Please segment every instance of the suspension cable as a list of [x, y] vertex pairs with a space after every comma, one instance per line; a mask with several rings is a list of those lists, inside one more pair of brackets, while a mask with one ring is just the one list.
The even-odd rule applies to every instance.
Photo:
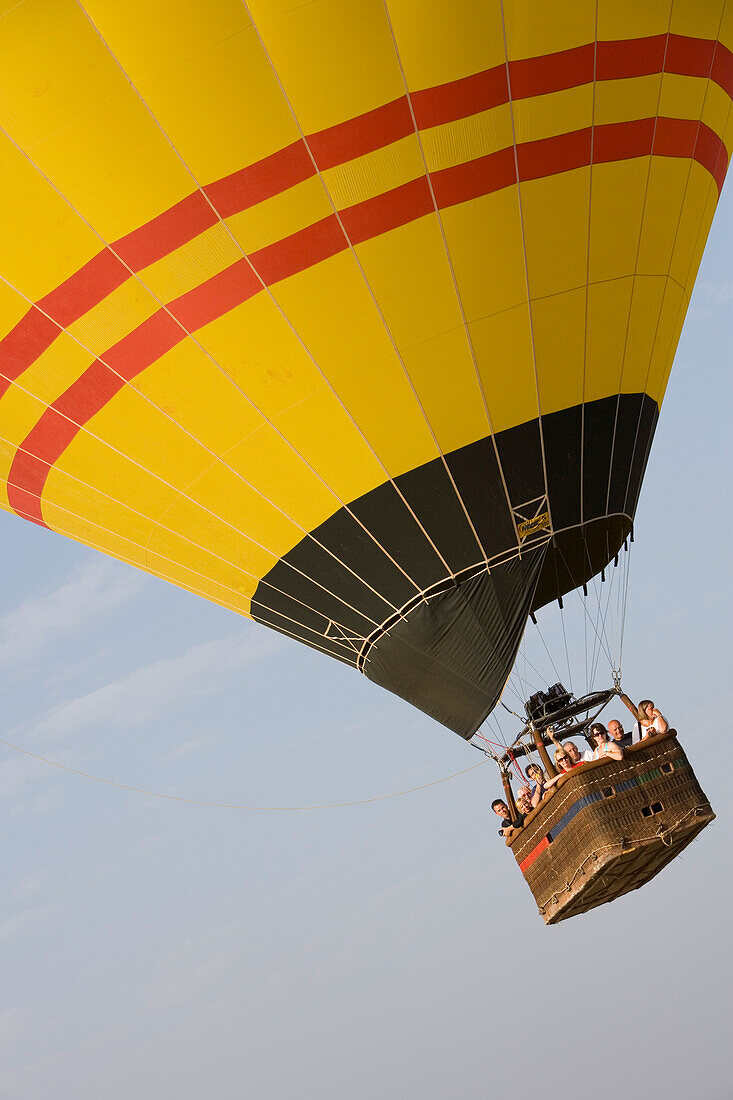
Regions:
[[267, 806], [217, 802], [183, 797], [139, 788], [121, 783], [76, 769], [0, 739], [0, 744], [21, 754], [74, 775], [130, 792], [165, 800], [210, 808], [237, 810], [271, 812], [297, 812], [316, 810], [333, 809], [363, 805], [417, 792], [451, 780], [465, 774], [486, 763], [485, 760], [454, 773], [412, 788], [359, 800], [334, 803], [299, 806]]

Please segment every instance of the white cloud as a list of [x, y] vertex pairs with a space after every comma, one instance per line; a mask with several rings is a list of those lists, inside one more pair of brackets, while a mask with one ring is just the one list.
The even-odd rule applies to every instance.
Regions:
[[29, 1013], [27, 1009], [17, 1008], [11, 1008], [0, 1012], [0, 1051], [6, 1053], [20, 1040], [27, 1034], [29, 1027]]
[[[8, 811], [2, 814], [2, 820], [7, 820], [18, 818], [38, 817], [52, 812], [62, 805], [63, 787], [57, 786], [43, 791], [29, 799], [15, 803]], [[38, 766], [40, 770], [36, 777], [42, 776], [47, 777], [48, 768], [39, 762]]]
[[48, 712], [31, 731], [36, 736], [60, 738], [80, 730], [98, 727], [108, 730], [112, 728], [128, 728], [144, 724], [174, 704], [215, 692], [223, 679], [262, 657], [273, 653], [283, 644], [276, 635], [252, 627], [242, 634], [197, 645], [177, 657], [160, 660], [137, 670], [90, 693], [61, 703]]
[[209, 999], [206, 994], [212, 995], [219, 991], [220, 982], [226, 973], [226, 961], [224, 957], [203, 962], [191, 968], [182, 968], [156, 983], [150, 990], [148, 1008], [155, 1012], [164, 1012], [183, 1004], [197, 1002], [199, 1005]]
[[[34, 795], [28, 791], [26, 797], [8, 798], [4, 793], [0, 799], [0, 824], [5, 825], [11, 821], [43, 816], [54, 812], [62, 806], [64, 790], [60, 785], [49, 788], [44, 788]], [[17, 775], [14, 786], [8, 785], [11, 794], [15, 794], [23, 786], [43, 780], [47, 780], [50, 769], [41, 762], [37, 762], [36, 770]]]
[[715, 286], [714, 285], [713, 296], [717, 302], [724, 303], [733, 300], [733, 282], [730, 282]]
[[38, 871], [33, 873], [26, 875], [15, 884], [10, 890], [10, 897], [15, 901], [26, 901], [37, 894], [43, 886], [45, 879], [45, 875]]
[[115, 608], [136, 594], [144, 583], [144, 576], [102, 557], [92, 561], [63, 584], [54, 590], [28, 600], [0, 617], [0, 665], [15, 664], [27, 660], [63, 636], [75, 633], [95, 619]]
[[25, 756], [19, 755], [12, 755], [0, 762], [0, 797], [5, 797], [12, 794], [30, 780], [38, 778], [43, 768], [41, 763]]
[[0, 922], [0, 943], [4, 942], [23, 932], [29, 927], [41, 921], [65, 915], [68, 911], [68, 906], [64, 904], [52, 904], [23, 910], [17, 914]]
[[215, 734], [203, 733], [177, 746], [172, 750], [161, 757], [162, 762], [170, 762], [198, 751], [212, 747], [220, 742], [221, 738]]

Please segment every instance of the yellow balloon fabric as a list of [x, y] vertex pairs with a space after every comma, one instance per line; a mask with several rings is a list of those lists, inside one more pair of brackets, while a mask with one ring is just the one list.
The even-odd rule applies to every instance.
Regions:
[[0, 10], [0, 506], [175, 583], [340, 658], [468, 737], [497, 700], [530, 610], [585, 581], [611, 559], [629, 532], [658, 412], [732, 145], [733, 12], [719, 0], [545, 0], [317, 0], [297, 5], [276, 0], [208, 0], [184, 5], [168, 0], [13, 0]]

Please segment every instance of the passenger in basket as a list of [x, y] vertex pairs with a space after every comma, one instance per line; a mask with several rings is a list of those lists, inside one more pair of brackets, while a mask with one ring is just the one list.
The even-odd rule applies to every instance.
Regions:
[[518, 789], [516, 800], [516, 804], [519, 811], [524, 816], [528, 815], [534, 807], [533, 806], [530, 788], [527, 786], [523, 786]]
[[515, 826], [523, 825], [525, 819], [521, 815], [513, 825], [509, 810], [505, 801], [501, 799], [495, 799], [492, 803], [491, 809], [502, 819], [501, 826], [498, 832], [499, 836], [507, 837], [511, 836]]
[[567, 752], [573, 766], [576, 766], [583, 763], [583, 759], [578, 749], [572, 741], [564, 743], [563, 747]]
[[550, 788], [569, 772], [575, 767], [564, 747], [560, 746], [555, 752], [554, 757], [554, 762], [558, 769], [558, 774], [552, 778], [547, 780], [545, 784], [545, 788]]
[[609, 720], [608, 729], [609, 738], [623, 749], [631, 746], [633, 739], [631, 732], [625, 733], [621, 723], [615, 719]]
[[656, 734], [666, 733], [669, 728], [667, 721], [662, 715], [651, 700], [642, 700], [639, 705], [637, 715], [637, 724], [640, 728], [640, 735], [639, 739], [643, 740]]
[[527, 778], [535, 783], [531, 791], [531, 801], [532, 807], [536, 807], [542, 799], [545, 792], [545, 775], [541, 768], [535, 764], [529, 764], [526, 769]]
[[590, 728], [590, 734], [596, 746], [592, 749], [588, 749], [583, 756], [584, 762], [588, 762], [600, 759], [606, 757], [616, 760], [621, 760], [623, 756], [623, 750], [615, 741], [609, 740], [607, 731], [605, 727], [602, 723], [594, 723]]
[[642, 700], [637, 708], [625, 693], [619, 691], [619, 697], [635, 717], [636, 721], [633, 730], [633, 742], [636, 743], [653, 735], [667, 732], [669, 728], [667, 721], [655, 707], [651, 700]]

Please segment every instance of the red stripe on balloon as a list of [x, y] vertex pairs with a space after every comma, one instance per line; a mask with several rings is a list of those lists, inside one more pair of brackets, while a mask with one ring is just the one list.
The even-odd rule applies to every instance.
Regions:
[[696, 39], [670, 34], [666, 52], [665, 65], [665, 71], [693, 77], [709, 76], [717, 43], [711, 40]]
[[597, 80], [627, 79], [660, 73], [664, 64], [668, 38], [666, 33], [644, 39], [598, 42], [595, 63]]
[[[509, 101], [508, 72], [514, 100], [587, 84], [595, 75], [598, 80], [620, 79], [663, 71], [697, 77], [710, 77], [733, 98], [733, 55], [722, 43], [673, 35], [661, 35], [648, 38], [597, 43], [535, 58], [518, 60], [430, 89], [412, 92], [411, 99], [418, 129], [426, 129], [473, 115]], [[216, 223], [216, 216], [227, 218], [280, 193], [315, 175], [316, 169], [304, 141], [299, 141], [203, 189], [215, 211], [197, 191], [98, 254], [36, 305], [62, 328], [94, 308], [130, 276], [126, 266], [137, 272], [189, 241]], [[332, 167], [396, 141], [410, 132], [408, 102], [405, 97], [308, 137], [308, 142], [321, 169]], [[1, 393], [58, 337], [59, 329], [40, 322], [31, 309], [0, 343]], [[718, 186], [725, 174], [727, 158], [717, 157], [715, 175]], [[708, 164], [713, 143], [701, 152]], [[483, 158], [489, 171], [500, 164]]]
[[299, 141], [257, 162], [205, 187], [204, 191], [216, 209], [221, 218], [226, 218], [243, 211], [300, 183], [316, 174], [316, 169], [303, 141]]
[[336, 216], [332, 214], [318, 222], [281, 240], [252, 253], [249, 258], [265, 285], [270, 285], [296, 274], [348, 248], [348, 242]]
[[143, 226], [115, 242], [111, 247], [124, 263], [135, 273], [166, 256], [217, 223], [218, 217], [211, 205], [200, 191], [196, 191]]
[[591, 163], [592, 140], [591, 127], [516, 146], [519, 182], [529, 181], [586, 166]]
[[0, 344], [1, 355], [0, 398], [4, 395], [11, 383], [25, 371], [29, 365], [42, 355], [62, 331], [57, 324], [33, 306], [21, 319]]
[[711, 71], [710, 78], [730, 96], [728, 97], [733, 97], [733, 53], [720, 43], [717, 43]]
[[512, 99], [523, 99], [567, 89], [593, 82], [594, 67], [595, 43], [590, 43], [583, 46], [539, 57], [512, 61], [509, 64], [509, 82]]
[[418, 129], [427, 129], [477, 114], [509, 102], [506, 65], [502, 65], [433, 88], [412, 92], [411, 99]]
[[514, 148], [510, 147], [467, 163], [441, 170], [432, 174], [431, 179], [437, 203], [440, 208], [446, 208], [503, 189], [516, 183], [516, 164]]
[[189, 333], [197, 330], [240, 305], [262, 289], [262, 285], [246, 259], [242, 259], [223, 271], [182, 296], [167, 307], [171, 313]]
[[346, 122], [340, 123], [309, 136], [307, 141], [320, 170], [326, 170], [386, 146], [415, 132], [407, 98], [403, 96], [398, 99]]
[[391, 191], [355, 205], [341, 212], [341, 220], [352, 244], [358, 244], [422, 217], [434, 211], [434, 205], [427, 179], [422, 176]]
[[[260, 279], [243, 259], [161, 310], [103, 355], [46, 411], [24, 441], [11, 466], [8, 490], [10, 506], [43, 525], [40, 499], [50, 467], [57, 461], [81, 427], [115, 395], [121, 387], [185, 337], [186, 330], [193, 331], [230, 311], [262, 289], [294, 275], [346, 249], [350, 243], [334, 214], [255, 253], [249, 258]], [[651, 154], [696, 159], [722, 182], [728, 158], [722, 142], [707, 126], [686, 120], [659, 118], [596, 127], [593, 136], [593, 161], [613, 161]], [[425, 179], [421, 178], [348, 209], [339, 216], [355, 245], [429, 213], [433, 206]], [[437, 206], [443, 209], [516, 183], [514, 147], [431, 175]], [[516, 162], [521, 183], [591, 164], [591, 129], [587, 129], [518, 146]]]
[[126, 281], [130, 276], [130, 272], [110, 248], [105, 248], [62, 284], [38, 302], [38, 307], [51, 317], [60, 326], [64, 327], [77, 320]]
[[126, 383], [185, 338], [186, 333], [166, 311], [161, 310], [105, 353], [104, 362], [97, 360], [44, 412], [15, 455], [8, 477], [8, 500], [14, 511], [22, 510], [27, 518], [42, 526], [47, 526], [43, 519], [40, 500], [50, 469], [67, 448], [86, 422], [104, 407]]

